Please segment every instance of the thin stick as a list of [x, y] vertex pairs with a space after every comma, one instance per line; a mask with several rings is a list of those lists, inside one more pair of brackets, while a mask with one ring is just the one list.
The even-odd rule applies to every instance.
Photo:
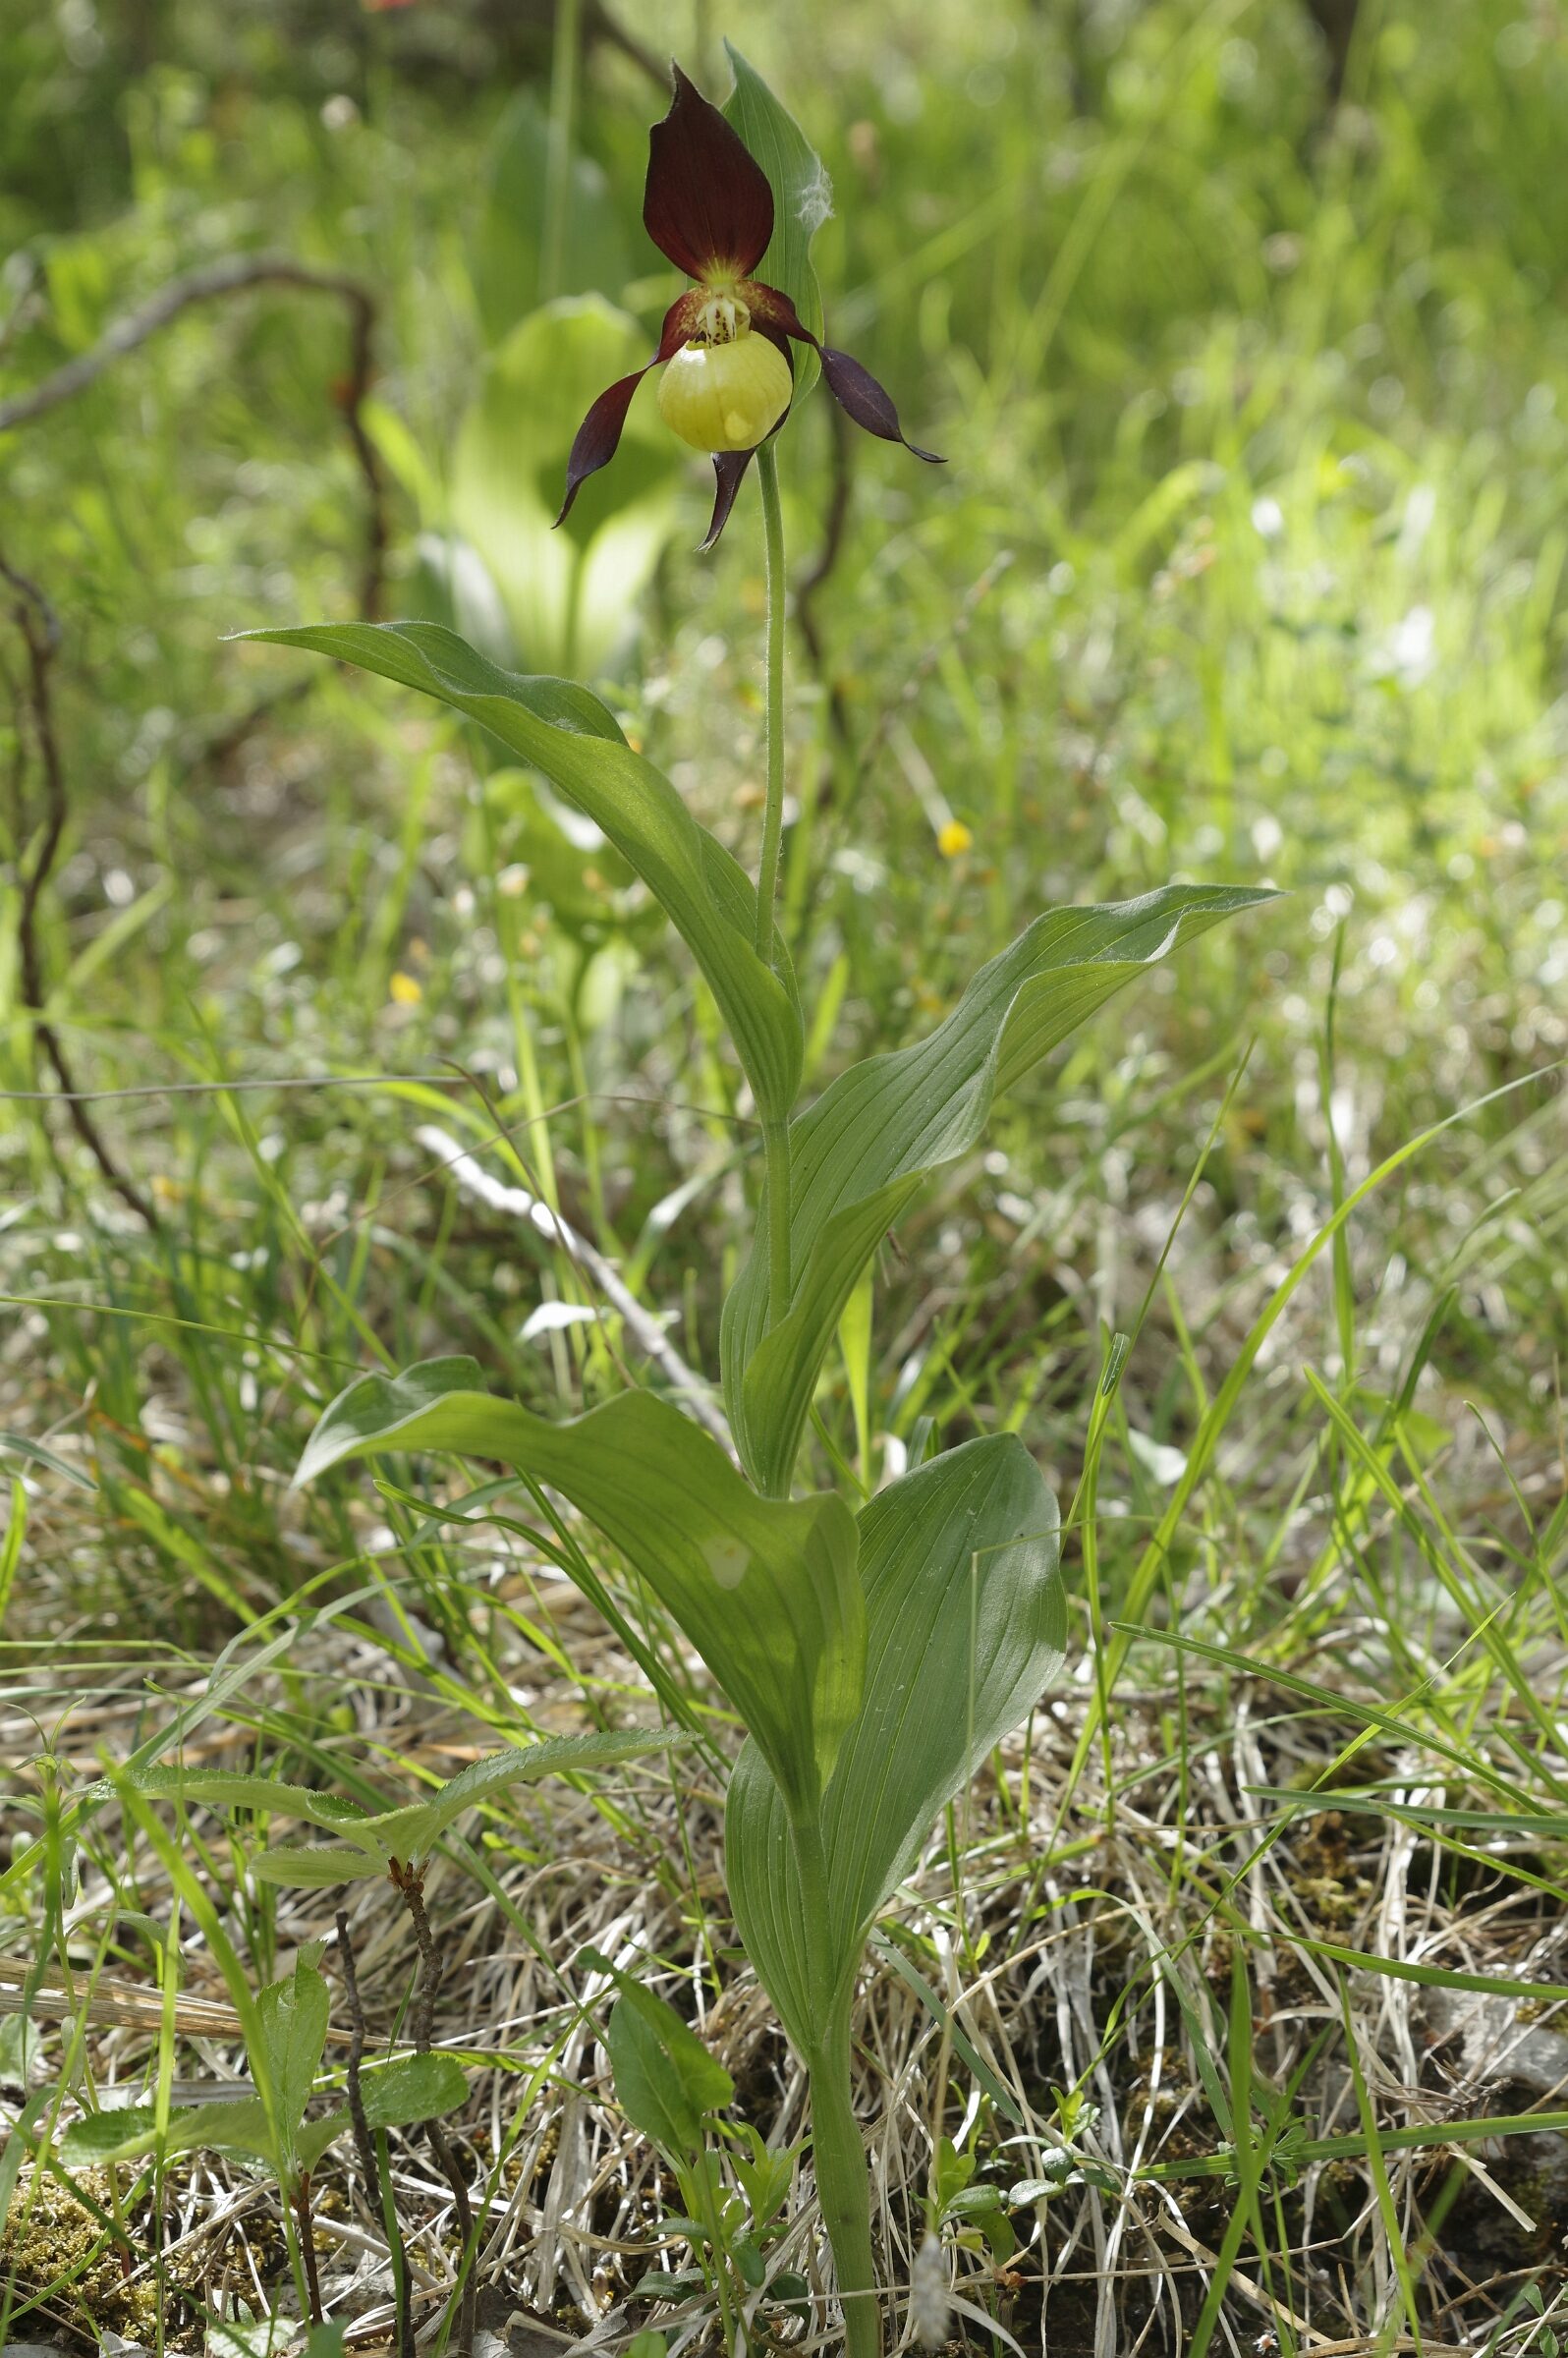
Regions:
[[528, 1222], [540, 1236], [564, 1252], [585, 1273], [622, 1319], [637, 1348], [661, 1371], [693, 1417], [734, 1457], [734, 1448], [727, 1422], [699, 1377], [677, 1352], [659, 1321], [637, 1300], [611, 1263], [549, 1207], [526, 1190], [497, 1180], [448, 1135], [433, 1125], [421, 1125], [416, 1132], [417, 1142], [439, 1158], [442, 1170], [460, 1192], [499, 1211]]
[[133, 352], [192, 307], [266, 284], [326, 296], [345, 306], [351, 337], [349, 373], [335, 394], [366, 491], [367, 508], [360, 601], [362, 619], [376, 619], [388, 533], [380, 466], [364, 424], [363, 405], [371, 381], [376, 306], [369, 289], [347, 275], [318, 270], [288, 256], [264, 253], [229, 256], [169, 281], [141, 306], [111, 323], [96, 345], [67, 363], [27, 391], [0, 403], [0, 433], [30, 421], [84, 391], [118, 361]]
[[347, 2068], [347, 2094], [353, 2132], [370, 2210], [381, 2218], [392, 2257], [398, 2358], [416, 2358], [411, 2273], [396, 2207], [395, 2189], [383, 2186], [375, 2146], [364, 2109], [361, 2074], [365, 2038], [365, 2025], [347, 1912], [339, 1910], [336, 1920], [337, 1938], [349, 2006], [352, 2040]]
[[[473, 2264], [475, 2257], [474, 2221], [468, 2184], [440, 2119], [426, 2122], [427, 2140], [452, 2190], [462, 2245], [459, 2324], [453, 2346], [459, 2358], [472, 2358], [476, 2323], [476, 2287]], [[412, 2042], [420, 2053], [430, 2051], [436, 1999], [442, 1976], [441, 1959], [434, 1943], [422, 1896], [423, 1870], [392, 1861], [390, 1873], [393, 1883], [400, 1890], [409, 1909], [421, 1961], [420, 1979], [410, 2026]]]
[[[0, 575], [16, 593], [13, 616], [24, 643], [28, 663], [28, 707], [45, 797], [42, 839], [23, 885], [18, 912], [17, 932], [22, 999], [34, 1016], [33, 1039], [55, 1073], [69, 1119], [108, 1184], [150, 1229], [157, 1229], [158, 1219], [150, 1202], [119, 1167], [79, 1092], [60, 1038], [41, 1013], [48, 999], [36, 928], [39, 905], [62, 843], [68, 816], [68, 800], [52, 703], [51, 674], [61, 636], [60, 622], [44, 592], [0, 554]], [[19, 815], [18, 838], [25, 832]]]

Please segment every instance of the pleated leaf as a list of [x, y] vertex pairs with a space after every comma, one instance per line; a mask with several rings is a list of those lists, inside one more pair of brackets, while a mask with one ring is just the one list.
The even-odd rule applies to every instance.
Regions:
[[951, 1015], [923, 1042], [850, 1067], [791, 1127], [792, 1290], [788, 1310], [771, 1328], [767, 1252], [755, 1248], [725, 1306], [720, 1343], [726, 1403], [741, 1458], [757, 1485], [774, 1495], [786, 1492], [819, 1371], [851, 1293], [882, 1238], [929, 1172], [971, 1150], [983, 1131], [993, 1100], [1144, 970], [1226, 917], [1273, 896], [1252, 889], [1170, 886], [1125, 904], [1069, 908], [1047, 913], [976, 976]]
[[329, 1406], [308, 1444], [297, 1480], [308, 1481], [346, 1457], [394, 1449], [446, 1450], [504, 1462], [562, 1492], [605, 1535], [647, 1583], [707, 1664], [750, 1728], [793, 1809], [812, 1810], [861, 1697], [865, 1657], [865, 1611], [856, 1566], [856, 1526], [848, 1507], [831, 1493], [789, 1504], [758, 1498], [714, 1441], [668, 1403], [649, 1393], [626, 1393], [575, 1420], [557, 1425], [478, 1390], [479, 1369], [471, 1358], [427, 1362], [397, 1377], [366, 1376]]
[[767, 1765], [755, 1744], [742, 1747], [725, 1807], [729, 1894], [746, 1947], [797, 2048], [808, 2053], [847, 2002], [867, 1937], [879, 1909], [915, 1865], [942, 1806], [963, 1791], [993, 1746], [1023, 1719], [1062, 1664], [1066, 1629], [1056, 1503], [1028, 1453], [1014, 1435], [974, 1440], [913, 1472], [869, 1501], [860, 1515], [860, 1565], [868, 1612], [865, 1703], [845, 1738], [821, 1810], [827, 1887], [826, 1924], [817, 1924], [803, 1889], [789, 1817]]
[[689, 946], [723, 1014], [760, 1109], [774, 1117], [788, 1112], [799, 1086], [805, 1039], [798, 1000], [781, 941], [778, 954], [785, 981], [757, 956], [754, 944], [756, 891], [738, 862], [690, 814], [671, 781], [628, 745], [610, 711], [588, 690], [566, 680], [508, 673], [441, 625], [407, 622], [254, 631], [240, 636], [321, 652], [426, 694], [474, 719], [545, 776], [601, 829], [649, 888]]

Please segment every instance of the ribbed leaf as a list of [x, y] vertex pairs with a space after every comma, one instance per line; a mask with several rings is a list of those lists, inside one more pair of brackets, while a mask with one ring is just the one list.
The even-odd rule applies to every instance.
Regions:
[[[767, 177], [774, 195], [775, 212], [773, 236], [754, 276], [789, 295], [803, 323], [820, 339], [824, 332], [823, 306], [809, 251], [815, 231], [831, 212], [831, 186], [826, 171], [796, 121], [733, 44], [725, 43], [734, 76], [734, 87], [722, 110]], [[797, 409], [819, 376], [819, 363], [812, 347], [797, 343], [792, 346], [795, 392], [791, 410]]]
[[553, 1424], [476, 1389], [480, 1371], [472, 1359], [427, 1362], [398, 1377], [363, 1377], [327, 1409], [307, 1447], [297, 1480], [306, 1481], [346, 1457], [394, 1449], [444, 1449], [505, 1462], [563, 1492], [621, 1550], [684, 1630], [751, 1729], [793, 1809], [812, 1810], [861, 1697], [865, 1658], [865, 1612], [856, 1567], [856, 1525], [846, 1505], [832, 1494], [789, 1504], [757, 1498], [713, 1440], [666, 1402], [648, 1393], [628, 1392], [569, 1423]]
[[434, 697], [474, 719], [548, 777], [559, 791], [594, 821], [645, 882], [691, 949], [718, 1003], [760, 1109], [774, 1117], [788, 1112], [799, 1085], [805, 1044], [800, 1010], [781, 940], [777, 948], [785, 981], [757, 957], [754, 944], [755, 888], [733, 857], [692, 817], [670, 780], [627, 745], [611, 713], [589, 691], [565, 680], [506, 673], [441, 625], [389, 622], [257, 631], [240, 635], [327, 654]]
[[914, 1865], [941, 1808], [965, 1787], [995, 1743], [1024, 1717], [1061, 1665], [1066, 1631], [1056, 1504], [1030, 1456], [1014, 1436], [975, 1440], [911, 1473], [872, 1499], [860, 1514], [860, 1559], [868, 1618], [866, 1700], [843, 1743], [821, 1813], [826, 1875], [826, 1922], [818, 1937], [782, 1797], [756, 1747], [744, 1746], [730, 1782], [726, 1811], [726, 1859], [731, 1901], [747, 1949], [797, 2047], [808, 2053], [848, 1999], [867, 1936], [879, 1909]]
[[789, 1310], [770, 1329], [767, 1251], [755, 1249], [724, 1308], [721, 1342], [725, 1397], [738, 1449], [753, 1479], [773, 1495], [786, 1493], [819, 1369], [855, 1283], [888, 1228], [929, 1171], [969, 1151], [983, 1130], [993, 1099], [1143, 970], [1224, 918], [1273, 896], [1251, 889], [1170, 886], [1128, 903], [1050, 911], [976, 976], [950, 1017], [924, 1042], [850, 1067], [791, 1127], [792, 1288]]

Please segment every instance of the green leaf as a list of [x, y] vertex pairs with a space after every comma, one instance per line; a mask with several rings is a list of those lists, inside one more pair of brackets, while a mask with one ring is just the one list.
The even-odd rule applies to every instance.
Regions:
[[255, 631], [239, 636], [321, 652], [427, 694], [474, 719], [547, 776], [562, 794], [595, 822], [649, 888], [689, 946], [721, 1010], [760, 1110], [776, 1118], [788, 1113], [799, 1085], [805, 1042], [798, 997], [780, 935], [774, 941], [784, 980], [757, 956], [754, 944], [756, 888], [729, 853], [692, 817], [671, 782], [627, 745], [611, 713], [589, 691], [565, 680], [505, 672], [439, 624], [390, 622]]
[[555, 1425], [479, 1391], [476, 1362], [456, 1358], [429, 1362], [397, 1377], [367, 1376], [348, 1388], [326, 1411], [307, 1446], [297, 1480], [306, 1482], [347, 1457], [394, 1449], [448, 1450], [501, 1461], [561, 1491], [623, 1552], [695, 1646], [743, 1717], [794, 1811], [812, 1812], [861, 1695], [865, 1656], [865, 1608], [856, 1569], [856, 1525], [846, 1505], [831, 1493], [792, 1503], [757, 1498], [713, 1440], [667, 1402], [649, 1393], [626, 1393], [573, 1421]]
[[735, 2095], [731, 2076], [668, 2003], [593, 1950], [587, 1950], [584, 1960], [610, 1976], [621, 1993], [609, 2019], [605, 2042], [620, 2106], [635, 2127], [670, 2153], [690, 2161], [700, 2156], [704, 2143], [703, 2114], [727, 2107]]
[[[175, 1765], [124, 1772], [121, 1781], [153, 1798], [169, 1798], [227, 1808], [247, 1808], [276, 1816], [296, 1818], [359, 1840], [367, 1823], [367, 1814], [358, 1802], [256, 1774], [192, 1769]], [[88, 1788], [89, 1798], [112, 1798], [115, 1788], [108, 1779]]]
[[94, 2168], [150, 2150], [156, 2139], [156, 2106], [148, 2103], [96, 2112], [71, 2124], [60, 2139], [59, 2159], [66, 2169]]
[[525, 1747], [510, 1747], [478, 1759], [447, 1782], [431, 1801], [385, 1814], [369, 1821], [365, 1829], [388, 1854], [406, 1862], [424, 1858], [446, 1828], [465, 1811], [512, 1785], [534, 1781], [548, 1774], [580, 1772], [615, 1765], [688, 1744], [688, 1731], [671, 1728], [600, 1731], [578, 1736], [541, 1739]]
[[484, 365], [476, 394], [459, 431], [451, 471], [450, 516], [456, 530], [482, 560], [498, 590], [521, 661], [532, 671], [595, 674], [602, 670], [634, 623], [636, 605], [680, 523], [681, 447], [659, 420], [650, 388], [634, 400], [614, 463], [586, 483], [565, 525], [555, 530], [572, 441], [588, 407], [605, 386], [647, 362], [647, 331], [596, 295], [551, 303], [522, 321]]
[[253, 1854], [249, 1863], [252, 1872], [260, 1882], [288, 1888], [325, 1888], [386, 1875], [390, 1858], [362, 1846], [342, 1842], [327, 1844], [277, 1844]]
[[264, 1987], [255, 2000], [261, 2029], [262, 2056], [252, 2058], [252, 2068], [270, 2090], [276, 2106], [276, 2127], [282, 2146], [283, 2174], [293, 2178], [295, 2143], [321, 2063], [329, 2025], [330, 1999], [327, 1984], [314, 1964], [314, 1948], [301, 1951], [293, 1976]]
[[1274, 896], [1251, 889], [1170, 886], [1128, 903], [1048, 912], [975, 977], [952, 1014], [924, 1041], [852, 1066], [791, 1126], [792, 1289], [788, 1312], [771, 1326], [767, 1253], [756, 1248], [725, 1305], [720, 1337], [725, 1398], [739, 1452], [754, 1480], [770, 1494], [787, 1490], [819, 1369], [858, 1279], [887, 1230], [930, 1171], [968, 1151], [981, 1135], [995, 1096], [1014, 1086], [1054, 1046], [1145, 969], [1229, 915]]
[[362, 2089], [365, 2118], [371, 2129], [414, 2125], [458, 2110], [467, 2099], [468, 2085], [462, 2065], [453, 2054], [436, 2051], [401, 2057], [364, 2075]]
[[26, 1462], [48, 1469], [83, 1490], [93, 1493], [97, 1487], [91, 1476], [79, 1466], [27, 1435], [6, 1431], [0, 1432], [0, 1456], [17, 1457]]
[[[791, 296], [802, 322], [820, 339], [824, 332], [823, 306], [809, 251], [816, 230], [832, 211], [832, 188], [825, 168], [792, 116], [733, 44], [725, 44], [734, 75], [734, 88], [722, 110], [769, 180], [776, 203], [773, 236], [754, 276]], [[792, 346], [794, 372], [792, 415], [814, 386], [820, 371], [816, 354], [810, 346]]]
[[[539, 296], [550, 141], [548, 121], [532, 89], [519, 90], [500, 115], [490, 140], [483, 206], [473, 253], [473, 281], [485, 333], [494, 342], [534, 306]], [[630, 272], [627, 243], [607, 177], [597, 163], [579, 152], [571, 157], [558, 293], [568, 295], [621, 288]], [[589, 392], [589, 400], [610, 380], [603, 377]]]
[[726, 1856], [730, 1896], [746, 1947], [798, 2049], [809, 2054], [847, 2004], [866, 1939], [878, 1910], [915, 1864], [941, 1807], [964, 1789], [991, 1748], [1025, 1716], [1061, 1664], [1066, 1632], [1056, 1504], [1022, 1443], [1010, 1435], [977, 1439], [907, 1475], [868, 1502], [860, 1515], [860, 1558], [868, 1621], [865, 1702], [842, 1746], [821, 1809], [827, 1893], [821, 1938], [812, 1938], [812, 1917], [781, 1795], [755, 1744], [743, 1747], [730, 1782], [726, 1811]]

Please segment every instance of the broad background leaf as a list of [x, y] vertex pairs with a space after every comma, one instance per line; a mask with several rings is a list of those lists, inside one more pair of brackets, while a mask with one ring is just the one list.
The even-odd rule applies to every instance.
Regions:
[[[476, 296], [486, 335], [496, 343], [539, 302], [550, 142], [548, 119], [532, 89], [521, 89], [509, 101], [495, 125], [487, 153], [484, 203], [473, 245], [473, 272]], [[597, 161], [577, 151], [572, 156], [557, 293], [568, 296], [623, 287], [631, 269], [631, 248], [608, 177]]]
[[452, 463], [450, 512], [454, 529], [483, 561], [499, 593], [520, 664], [529, 671], [596, 674], [606, 666], [634, 628], [637, 602], [679, 524], [678, 488], [683, 473], [681, 447], [658, 420], [651, 379], [634, 399], [614, 465], [588, 480], [561, 530], [554, 530], [572, 440], [588, 407], [606, 385], [646, 362], [650, 350], [646, 330], [595, 295], [550, 303], [520, 323], [484, 365], [478, 391], [460, 428]]
[[976, 976], [952, 1013], [924, 1041], [853, 1065], [792, 1126], [792, 1307], [770, 1331], [767, 1255], [756, 1248], [725, 1304], [720, 1344], [726, 1403], [741, 1458], [758, 1485], [775, 1495], [786, 1491], [820, 1367], [851, 1293], [884, 1234], [928, 1172], [968, 1151], [980, 1136], [994, 1098], [1146, 968], [1229, 915], [1274, 896], [1250, 888], [1170, 886], [1128, 903], [1063, 909], [1045, 914]]
[[964, 1789], [995, 1743], [1023, 1719], [1062, 1663], [1066, 1629], [1056, 1502], [1021, 1442], [1011, 1435], [975, 1440], [903, 1477], [862, 1510], [860, 1559], [868, 1618], [866, 1700], [842, 1746], [821, 1809], [830, 1895], [825, 1939], [814, 1946], [783, 1800], [756, 1747], [744, 1746], [730, 1782], [726, 1811], [726, 1861], [731, 1899], [746, 1947], [797, 2047], [807, 2053], [848, 1998], [868, 1933], [879, 1908], [913, 1867], [942, 1806]]
[[443, 1449], [502, 1461], [562, 1491], [623, 1552], [688, 1636], [747, 1722], [794, 1809], [812, 1809], [861, 1696], [865, 1656], [865, 1609], [856, 1567], [856, 1525], [845, 1503], [832, 1493], [789, 1504], [757, 1498], [715, 1442], [667, 1402], [642, 1391], [624, 1394], [573, 1421], [555, 1425], [480, 1391], [477, 1363], [460, 1358], [431, 1361], [397, 1377], [364, 1376], [328, 1408], [308, 1442], [297, 1478], [306, 1482], [346, 1457], [393, 1449]]
[[804, 1050], [803, 1027], [792, 973], [779, 938], [784, 981], [757, 957], [753, 942], [755, 887], [732, 856], [692, 817], [671, 782], [627, 745], [611, 713], [591, 692], [567, 680], [507, 673], [440, 624], [389, 622], [252, 631], [240, 637], [301, 647], [334, 657], [427, 694], [476, 721], [537, 768], [600, 828], [648, 886], [692, 951], [721, 1009], [761, 1110], [786, 1115], [799, 1086]]

